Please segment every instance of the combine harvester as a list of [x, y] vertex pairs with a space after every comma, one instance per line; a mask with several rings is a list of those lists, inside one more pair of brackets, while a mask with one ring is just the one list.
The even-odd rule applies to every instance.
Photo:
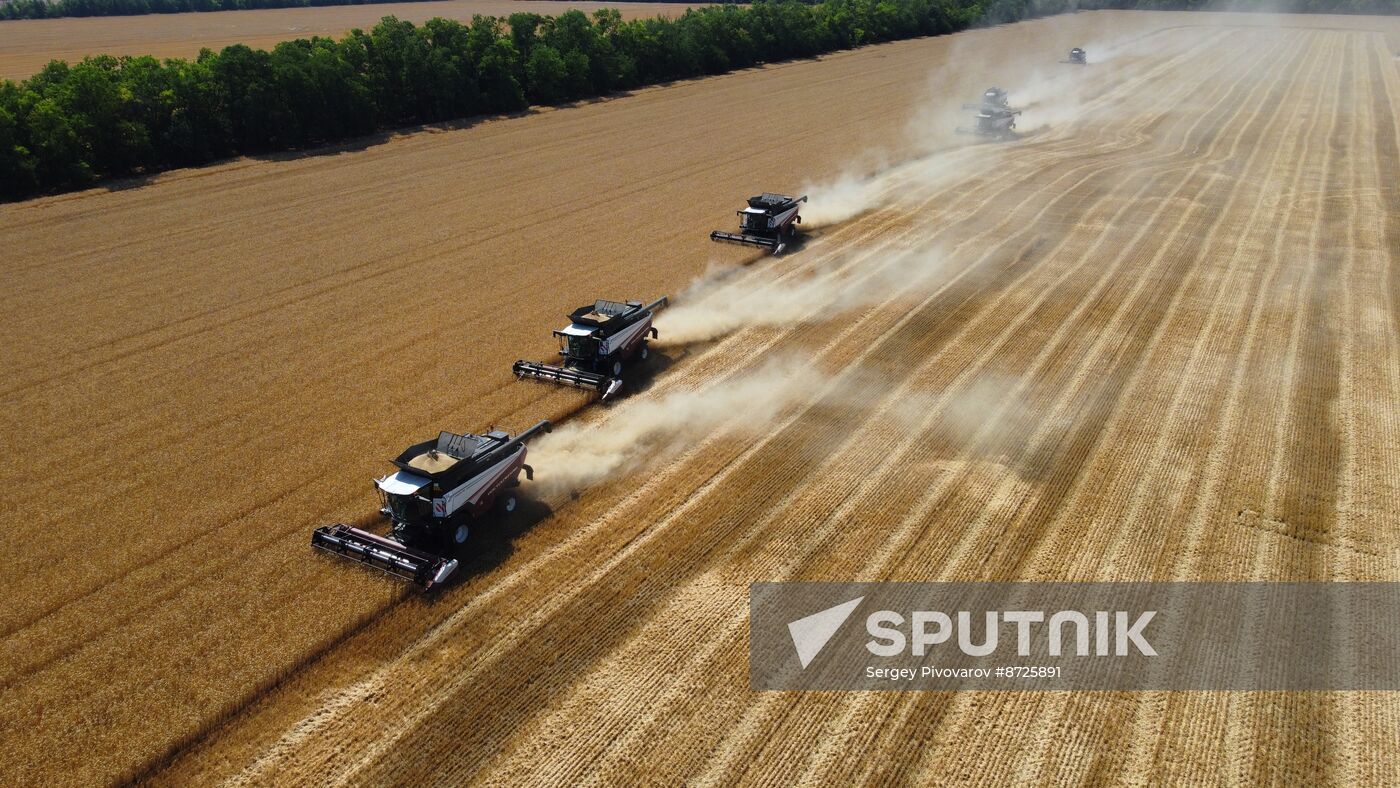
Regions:
[[513, 372], [520, 378], [530, 378], [595, 390], [605, 398], [615, 393], [623, 384], [622, 374], [624, 363], [633, 359], [644, 360], [649, 356], [646, 336], [657, 337], [656, 329], [652, 325], [654, 312], [666, 306], [669, 300], [664, 296], [644, 306], [640, 301], [618, 302], [603, 300], [579, 308], [569, 314], [571, 324], [552, 333], [560, 340], [560, 354], [564, 360], [562, 367], [521, 360], [514, 363]]
[[1067, 59], [1059, 62], [1067, 64], [1087, 65], [1087, 55], [1084, 49], [1079, 47], [1075, 47], [1069, 51]]
[[550, 421], [542, 421], [514, 437], [498, 430], [479, 435], [441, 432], [436, 439], [412, 445], [393, 461], [398, 471], [375, 481], [383, 505], [379, 512], [393, 523], [387, 537], [339, 523], [318, 528], [312, 533], [312, 545], [429, 588], [446, 580], [457, 569], [458, 561], [438, 554], [441, 550], [465, 543], [469, 535], [469, 522], [488, 514], [500, 499], [501, 509], [508, 513], [516, 509], [516, 498], [511, 492], [500, 498], [501, 491], [518, 486], [521, 469], [532, 480], [534, 471], [524, 463], [527, 439], [551, 429]]
[[797, 226], [801, 221], [799, 214], [799, 205], [808, 199], [806, 195], [797, 198], [773, 193], [763, 193], [748, 199], [746, 208], [736, 212], [740, 218], [740, 232], [736, 234], [715, 230], [709, 235], [712, 241], [725, 241], [772, 249], [774, 255], [781, 253], [797, 234]]
[[1000, 88], [994, 87], [985, 90], [980, 104], [963, 104], [963, 110], [977, 110], [976, 123], [973, 128], [958, 128], [956, 132], [1005, 140], [1015, 137], [1015, 118], [1021, 111], [1010, 107], [1008, 94]]

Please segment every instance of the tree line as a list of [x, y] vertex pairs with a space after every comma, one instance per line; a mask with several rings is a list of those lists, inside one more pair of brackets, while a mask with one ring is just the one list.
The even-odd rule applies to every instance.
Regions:
[[175, 13], [298, 7], [392, 3], [407, 0], [0, 0], [0, 20], [139, 15], [155, 13]]
[[28, 80], [0, 82], [0, 198], [13, 199], [41, 192], [81, 187], [101, 178], [154, 172], [239, 155], [300, 148], [405, 125], [521, 110], [532, 104], [554, 104], [636, 87], [895, 39], [951, 32], [968, 26], [982, 14], [975, 0], [826, 0], [813, 4], [787, 0], [691, 9], [680, 17], [623, 21], [617, 9], [602, 9], [589, 16], [573, 9], [554, 18], [519, 12], [506, 19], [478, 15], [468, 24], [440, 18], [418, 25], [387, 16], [370, 31], [354, 30], [340, 40], [320, 37], [283, 42], [268, 52], [234, 44], [216, 53], [206, 49], [194, 60], [99, 56], [72, 65], [56, 60]]

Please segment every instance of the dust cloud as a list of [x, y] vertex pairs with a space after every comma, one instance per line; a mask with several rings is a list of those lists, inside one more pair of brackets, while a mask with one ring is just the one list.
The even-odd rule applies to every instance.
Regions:
[[885, 260], [853, 265], [835, 265], [829, 270], [791, 281], [783, 279], [742, 283], [735, 287], [722, 278], [703, 277], [690, 287], [678, 304], [657, 316], [657, 325], [661, 346], [676, 346], [711, 340], [743, 328], [787, 325], [816, 317], [868, 306], [887, 299], [904, 289], [924, 287], [945, 279], [948, 268], [942, 254], [934, 249], [893, 254]]
[[627, 400], [608, 411], [608, 417], [598, 422], [577, 422], [564, 425], [536, 442], [531, 451], [531, 461], [545, 470], [537, 488], [546, 494], [566, 494], [681, 453], [687, 447], [721, 430], [753, 432], [773, 424], [783, 410], [825, 385], [822, 377], [806, 359], [777, 359], [762, 366], [698, 388]]
[[801, 213], [804, 226], [812, 228], [844, 222], [888, 202], [892, 196], [887, 181], [877, 175], [862, 176], [851, 173], [843, 173], [834, 180], [825, 183], [807, 186], [803, 190], [804, 194], [815, 195]]

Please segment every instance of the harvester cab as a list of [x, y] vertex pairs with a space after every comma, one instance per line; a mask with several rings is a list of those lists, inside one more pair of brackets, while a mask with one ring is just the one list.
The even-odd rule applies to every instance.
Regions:
[[774, 254], [781, 253], [789, 242], [797, 236], [797, 226], [801, 221], [799, 206], [808, 199], [806, 195], [796, 198], [784, 195], [766, 192], [748, 199], [746, 207], [737, 212], [740, 219], [740, 232], [736, 234], [717, 230], [710, 235], [712, 241], [725, 241], [773, 249]]
[[980, 108], [986, 110], [1005, 110], [1009, 108], [1009, 97], [1006, 91], [994, 86], [984, 91]]
[[971, 128], [957, 128], [958, 133], [970, 134], [1001, 139], [1013, 138], [1016, 126], [1015, 119], [1022, 111], [1010, 108], [1008, 94], [1000, 88], [993, 87], [984, 91], [981, 103], [963, 105], [964, 110], [976, 110], [975, 125]]
[[1079, 47], [1075, 47], [1070, 50], [1066, 59], [1062, 63], [1082, 65], [1087, 65], [1087, 55], [1084, 49]]
[[469, 522], [482, 518], [496, 507], [507, 513], [515, 510], [517, 499], [509, 489], [518, 486], [521, 470], [532, 480], [534, 471], [524, 463], [527, 439], [551, 429], [550, 421], [542, 421], [514, 437], [497, 430], [480, 435], [441, 432], [437, 438], [412, 445], [392, 461], [399, 471], [374, 481], [381, 501], [380, 513], [392, 523], [387, 537], [341, 523], [319, 527], [312, 534], [312, 546], [412, 581], [426, 588], [442, 583], [458, 568], [458, 560], [440, 555], [443, 550], [466, 542], [470, 533]]
[[595, 390], [607, 399], [623, 385], [622, 373], [626, 362], [645, 360], [649, 354], [646, 337], [656, 338], [657, 333], [652, 324], [654, 313], [668, 304], [668, 299], [663, 296], [647, 305], [637, 301], [621, 302], [602, 300], [580, 307], [569, 314], [570, 325], [552, 332], [559, 341], [563, 364], [558, 366], [520, 360], [513, 365], [513, 372], [520, 378], [530, 378]]

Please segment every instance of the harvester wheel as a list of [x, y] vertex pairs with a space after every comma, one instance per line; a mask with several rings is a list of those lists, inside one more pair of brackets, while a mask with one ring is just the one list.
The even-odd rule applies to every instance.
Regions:
[[459, 545], [464, 543], [467, 541], [469, 534], [469, 529], [466, 523], [458, 526], [453, 535], [453, 539], [454, 543]]
[[510, 513], [516, 510], [517, 504], [517, 500], [515, 496], [511, 495], [505, 498], [503, 504], [503, 508], [506, 513]]
[[623, 363], [619, 360], [615, 360], [612, 366], [612, 372], [614, 377], [620, 376], [622, 372], [623, 368]]
[[644, 361], [648, 358], [649, 354], [649, 349], [646, 343], [643, 343], [640, 349], [639, 354], [639, 359]]

